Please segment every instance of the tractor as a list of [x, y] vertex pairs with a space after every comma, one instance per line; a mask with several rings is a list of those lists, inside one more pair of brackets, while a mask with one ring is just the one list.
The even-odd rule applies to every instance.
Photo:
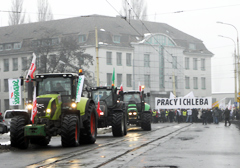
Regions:
[[127, 134], [127, 115], [125, 112], [124, 106], [123, 102], [118, 100], [119, 96], [117, 93], [117, 87], [111, 86], [100, 86], [98, 87], [93, 87], [88, 90], [89, 96], [89, 98], [93, 99], [96, 105], [95, 107], [97, 110], [99, 118], [98, 119], [98, 128], [102, 128], [110, 126], [112, 126], [112, 133], [114, 137], [116, 137], [123, 136]]
[[[95, 144], [97, 133], [97, 114], [94, 101], [88, 98], [82, 97], [81, 96], [80, 101], [76, 101], [77, 92], [79, 88], [78, 82], [83, 74], [80, 70], [79, 73], [48, 73], [35, 75], [35, 79], [30, 80], [28, 83], [28, 113], [13, 113], [13, 117], [11, 121], [10, 132], [10, 136], [11, 146], [23, 149], [28, 149], [29, 143], [44, 146], [48, 145], [52, 136], [61, 135], [61, 143], [63, 147], [70, 147], [77, 146], [82, 143], [89, 144]], [[37, 109], [36, 114], [33, 119], [31, 109], [34, 104], [33, 99], [33, 91], [36, 95], [36, 103]]]
[[[150, 105], [145, 102], [144, 99], [144, 98], [146, 95], [142, 89], [142, 91], [132, 90], [133, 91], [129, 91], [123, 92], [122, 100], [124, 101], [126, 107], [127, 115], [128, 116], [127, 121], [128, 125], [133, 124], [137, 126], [141, 126], [142, 129], [146, 131], [150, 131], [151, 129], [151, 121], [152, 115], [150, 110]], [[148, 93], [147, 96], [150, 96]]]

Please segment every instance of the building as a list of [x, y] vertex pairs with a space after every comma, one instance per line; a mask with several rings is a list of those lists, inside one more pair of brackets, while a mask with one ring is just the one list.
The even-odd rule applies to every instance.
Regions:
[[202, 41], [164, 23], [160, 23], [136, 20], [126, 20], [120, 17], [113, 17], [94, 15], [88, 16], [26, 24], [4, 27], [0, 27], [0, 74], [0, 92], [1, 96], [0, 101], [0, 107], [1, 111], [11, 108], [22, 108], [24, 107], [9, 107], [7, 78], [17, 78], [22, 75], [26, 75], [28, 69], [30, 64], [26, 62], [32, 54], [31, 44], [39, 44], [39, 39], [41, 39], [46, 31], [54, 30], [58, 32], [51, 36], [51, 45], [57, 46], [63, 36], [71, 35], [77, 37], [79, 45], [86, 50], [84, 51], [93, 56], [94, 61], [94, 65], [88, 69], [94, 78], [96, 84], [96, 61], [98, 57], [99, 63], [99, 81], [100, 85], [111, 85], [111, 81], [113, 70], [115, 67], [116, 85], [119, 86], [122, 84], [124, 90], [128, 90], [137, 89], [139, 84], [146, 85], [145, 92], [149, 92], [151, 96], [147, 101], [153, 108], [155, 97], [169, 97], [169, 92], [174, 92], [178, 96], [183, 96], [193, 90], [195, 96], [211, 96], [211, 58], [213, 55], [205, 46]]

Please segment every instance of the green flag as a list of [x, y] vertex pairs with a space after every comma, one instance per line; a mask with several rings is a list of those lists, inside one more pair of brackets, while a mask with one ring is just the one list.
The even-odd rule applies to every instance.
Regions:
[[112, 79], [112, 83], [114, 87], [115, 81], [115, 67], [113, 70]]

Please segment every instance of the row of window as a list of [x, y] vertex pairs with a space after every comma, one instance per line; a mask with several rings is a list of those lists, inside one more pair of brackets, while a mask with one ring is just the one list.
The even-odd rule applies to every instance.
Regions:
[[[112, 52], [107, 51], [106, 54], [106, 64], [108, 65], [112, 65]], [[121, 66], [122, 64], [122, 54], [121, 52], [117, 52], [116, 55], [116, 60], [117, 66]], [[132, 57], [131, 53], [126, 53], [126, 64], [127, 66], [131, 66], [132, 64]]]
[[[16, 71], [20, 70], [18, 68], [18, 58], [12, 58], [12, 71]], [[3, 70], [4, 72], [8, 72], [9, 70], [9, 59], [3, 59]], [[22, 66], [22, 70], [27, 70], [27, 57], [22, 57], [21, 60]]]
[[[186, 89], [190, 89], [190, 77], [185, 76], [185, 87]], [[193, 89], [198, 89], [198, 77], [193, 77]], [[201, 89], [206, 89], [206, 78], [205, 77], [201, 77]]]
[[[198, 58], [193, 58], [193, 70], [198, 70]], [[186, 70], [190, 69], [190, 63], [189, 62], [190, 58], [189, 57], [185, 57], [185, 69], [188, 69]], [[205, 68], [205, 59], [203, 58], [201, 58], [200, 62], [201, 60], [201, 70], [203, 70], [204, 72]]]
[[14, 50], [22, 48], [21, 47], [21, 43], [9, 43], [7, 44], [1, 44], [0, 47], [0, 51], [9, 50], [15, 49]]

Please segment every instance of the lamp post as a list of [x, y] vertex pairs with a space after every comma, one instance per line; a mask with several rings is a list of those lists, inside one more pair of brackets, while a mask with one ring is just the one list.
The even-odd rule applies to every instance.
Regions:
[[240, 62], [239, 48], [239, 41], [238, 32], [237, 28], [233, 25], [228, 23], [220, 22], [219, 21], [216, 23], [223, 24], [231, 26], [236, 30], [237, 34], [237, 50], [238, 64], [238, 82], [239, 88], [238, 86], [239, 92], [240, 94], [240, 67], [239, 60]]
[[234, 101], [237, 102], [237, 72], [236, 57], [236, 44], [234, 40], [232, 38], [220, 35], [218, 36], [221, 37], [229, 39], [232, 41], [233, 41], [234, 45], [234, 63], [235, 61], [234, 65], [235, 63], [234, 68], [235, 68], [234, 72], [235, 86], [235, 97]]

